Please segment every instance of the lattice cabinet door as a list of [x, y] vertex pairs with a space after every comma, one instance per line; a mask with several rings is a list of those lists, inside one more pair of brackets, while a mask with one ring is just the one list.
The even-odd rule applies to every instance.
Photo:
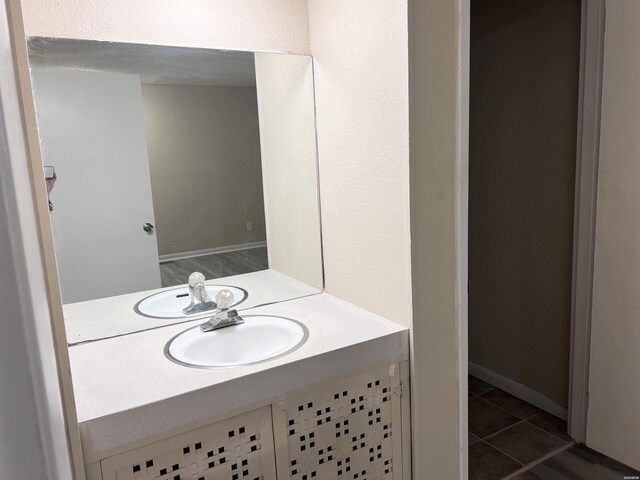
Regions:
[[102, 460], [101, 465], [104, 480], [276, 480], [276, 475], [271, 410], [269, 406], [178, 435]]
[[278, 480], [402, 480], [401, 387], [397, 364], [390, 367], [373, 371], [332, 384], [327, 384], [279, 403], [273, 406], [274, 428], [278, 474]]

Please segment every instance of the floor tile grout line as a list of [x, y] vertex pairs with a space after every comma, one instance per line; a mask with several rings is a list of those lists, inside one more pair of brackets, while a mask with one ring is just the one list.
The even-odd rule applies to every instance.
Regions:
[[493, 437], [521, 423], [523, 423], [527, 421], [525, 420], [519, 420], [519, 421], [510, 425], [509, 426], [495, 432], [484, 437], [479, 437], [478, 435], [474, 434], [477, 437], [484, 441], [485, 440]]
[[[475, 434], [473, 435], [481, 439], [488, 438], [522, 422], [527, 422], [539, 429], [551, 435], [564, 441], [568, 441], [567, 440], [552, 432], [547, 431], [528, 421], [544, 414], [553, 415], [543, 410], [542, 410], [530, 416], [525, 418], [521, 418], [508, 410], [486, 398], [482, 396], [494, 390], [498, 390], [511, 396], [529, 405], [531, 404], [494, 386], [492, 389], [480, 394], [475, 394], [467, 399], [470, 400], [477, 397], [481, 398], [496, 407], [520, 420], [520, 421], [515, 423], [508, 427], [486, 437], [482, 438]], [[569, 440], [573, 442], [573, 439]], [[536, 407], [532, 405], [535, 409]]]
[[[529, 421], [531, 419], [527, 419], [526, 422], [542, 431], [559, 439], [566, 442], [571, 443], [575, 443], [575, 442], [570, 436], [570, 440], [567, 440], [552, 432], [545, 430], [541, 427]], [[564, 434], [568, 436], [568, 432]], [[530, 417], [533, 418], [535, 417]]]
[[485, 437], [480, 437], [474, 433], [475, 436], [482, 439], [490, 437], [499, 433], [511, 427], [523, 422], [527, 422], [528, 420], [533, 418], [541, 414], [540, 412], [533, 415], [524, 419], [522, 419], [510, 412], [488, 400], [484, 399], [480, 394], [478, 397], [486, 401], [492, 405], [507, 413], [517, 419], [518, 421], [503, 429], [489, 435]]
[[562, 441], [569, 443], [575, 443], [573, 439], [569, 440], [564, 439], [552, 433], [547, 431], [532, 423], [527, 420], [529, 419], [525, 419], [517, 422], [496, 432], [491, 434], [484, 437], [480, 437], [472, 432], [471, 433], [478, 438], [483, 441], [487, 440], [500, 434], [511, 428], [523, 423], [526, 423], [547, 434]]
[[[542, 410], [528, 402], [512, 394], [490, 384], [489, 384], [492, 388], [486, 391], [479, 394], [474, 394], [474, 397], [477, 396], [482, 398], [504, 410], [507, 411], [507, 410], [495, 403], [488, 399], [483, 396], [488, 393], [497, 390], [508, 395], [517, 399], [522, 402], [532, 406], [540, 411], [534, 415], [532, 415], [529, 419], [546, 411]], [[512, 414], [511, 412], [507, 412]], [[473, 377], [476, 378], [478, 377]]]
[[[496, 446], [487, 441], [488, 440], [521, 423], [528, 423], [534, 427], [551, 436], [559, 439], [558, 437], [525, 420], [521, 420], [521, 421], [486, 437], [480, 439], [480, 440], [493, 448], [497, 451], [522, 465], [528, 469], [539, 463], [564, 450], [575, 444], [573, 440], [569, 441], [564, 445], [541, 457], [528, 464], [524, 464], [511, 456]], [[526, 470], [521, 469], [505, 478], [503, 480], [510, 478], [517, 473], [521, 473]], [[566, 441], [567, 440], [560, 439], [560, 440]]]
[[483, 391], [480, 393], [473, 394], [473, 396], [479, 396], [489, 392], [498, 388], [480, 379], [469, 374], [468, 377], [473, 378], [474, 378], [489, 386], [490, 388], [489, 390]]
[[479, 441], [484, 443], [488, 446], [499, 452], [501, 454], [512, 460], [518, 464], [522, 466], [522, 468], [516, 471], [519, 471], [526, 466], [523, 463], [517, 460], [506, 453], [502, 451], [493, 445], [487, 442], [483, 439]]
[[[468, 400], [478, 397], [482, 399], [519, 420], [509, 426], [482, 438], [470, 431], [469, 433], [480, 439], [473, 444], [482, 442], [523, 467], [501, 479], [508, 480], [522, 473], [529, 471], [530, 469], [567, 449], [571, 448], [576, 442], [572, 439], [568, 440], [560, 436], [561, 435], [552, 431], [548, 431], [530, 421], [531, 420], [546, 413], [552, 415], [540, 409], [537, 413], [522, 419], [510, 411], [495, 403], [483, 395], [496, 390], [509, 394], [496, 387], [488, 391], [468, 397]], [[565, 444], [550, 452], [526, 464], [524, 464], [492, 444], [488, 440], [522, 423], [527, 423], [544, 433], [564, 442]], [[515, 396], [511, 395], [515, 398], [529, 405], [529, 403]]]
[[[483, 399], [488, 402], [513, 416], [517, 418], [521, 418], [499, 405], [484, 397], [485, 393], [489, 393], [490, 392], [486, 392], [484, 393], [476, 396]], [[529, 419], [542, 414], [542, 413], [546, 413], [544, 411], [540, 411], [522, 420], [529, 420]], [[517, 399], [529, 405], [533, 406], [534, 408], [538, 408], [519, 398], [512, 395], [510, 395]], [[509, 395], [508, 392], [504, 392], [505, 391], [499, 390]]]
[[[513, 478], [517, 475], [524, 473], [560, 453], [570, 448], [576, 444], [572, 441], [562, 446], [523, 466], [524, 467], [510, 474], [506, 477], [504, 477], [500, 480], [508, 480]], [[500, 450], [495, 447], [494, 448], [502, 453]]]
[[471, 392], [472, 396], [468, 398], [471, 398], [484, 395], [485, 394], [490, 392], [491, 391], [497, 389], [494, 387], [493, 386], [491, 390], [484, 391], [481, 393], [475, 393]]
[[[551, 415], [555, 417], [553, 414], [551, 414], [532, 405], [535, 408], [538, 408], [540, 411], [526, 418], [522, 419], [513, 413], [499, 405], [484, 397], [483, 395], [492, 391], [493, 390], [498, 390], [508, 394], [521, 401], [531, 406], [531, 404], [527, 402], [496, 387], [492, 388], [494, 389], [488, 391], [481, 394], [477, 394], [472, 397], [467, 398], [469, 399], [479, 397], [500, 409], [519, 419], [524, 421], [528, 421], [532, 419], [537, 416], [545, 414]], [[555, 434], [551, 432], [547, 432], [561, 439], [566, 441], [566, 440]], [[542, 430], [546, 432], [546, 430]]]

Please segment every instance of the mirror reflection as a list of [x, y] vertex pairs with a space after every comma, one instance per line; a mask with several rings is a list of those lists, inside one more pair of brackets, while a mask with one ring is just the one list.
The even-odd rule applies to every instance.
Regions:
[[[305, 56], [212, 50], [58, 39], [30, 38], [29, 43], [33, 87], [61, 289], [69, 340], [73, 343], [132, 332], [210, 315], [220, 289], [234, 291], [233, 308], [247, 308], [315, 293], [322, 289], [322, 274], [311, 58]], [[106, 311], [111, 315], [95, 320], [96, 313]]]

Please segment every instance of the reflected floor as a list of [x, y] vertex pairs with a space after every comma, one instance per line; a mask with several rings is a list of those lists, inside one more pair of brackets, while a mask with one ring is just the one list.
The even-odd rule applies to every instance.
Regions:
[[162, 287], [168, 287], [186, 284], [190, 274], [196, 271], [202, 272], [207, 280], [264, 270], [268, 268], [267, 247], [258, 247], [248, 249], [187, 258], [160, 263], [160, 268]]

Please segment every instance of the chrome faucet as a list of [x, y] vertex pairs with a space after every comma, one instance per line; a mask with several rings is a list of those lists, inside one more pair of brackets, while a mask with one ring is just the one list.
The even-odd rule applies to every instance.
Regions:
[[215, 302], [211, 301], [204, 285], [205, 277], [201, 272], [193, 272], [189, 277], [188, 281], [190, 298], [191, 301], [189, 306], [183, 309], [183, 313], [188, 315], [189, 314], [204, 312], [216, 309], [217, 306]]
[[234, 297], [232, 292], [228, 290], [222, 290], [216, 295], [215, 299], [219, 309], [213, 317], [212, 317], [206, 322], [200, 325], [201, 332], [208, 332], [227, 327], [244, 323], [244, 319], [238, 315], [238, 313], [235, 309], [231, 310], [229, 308], [234, 303]]

